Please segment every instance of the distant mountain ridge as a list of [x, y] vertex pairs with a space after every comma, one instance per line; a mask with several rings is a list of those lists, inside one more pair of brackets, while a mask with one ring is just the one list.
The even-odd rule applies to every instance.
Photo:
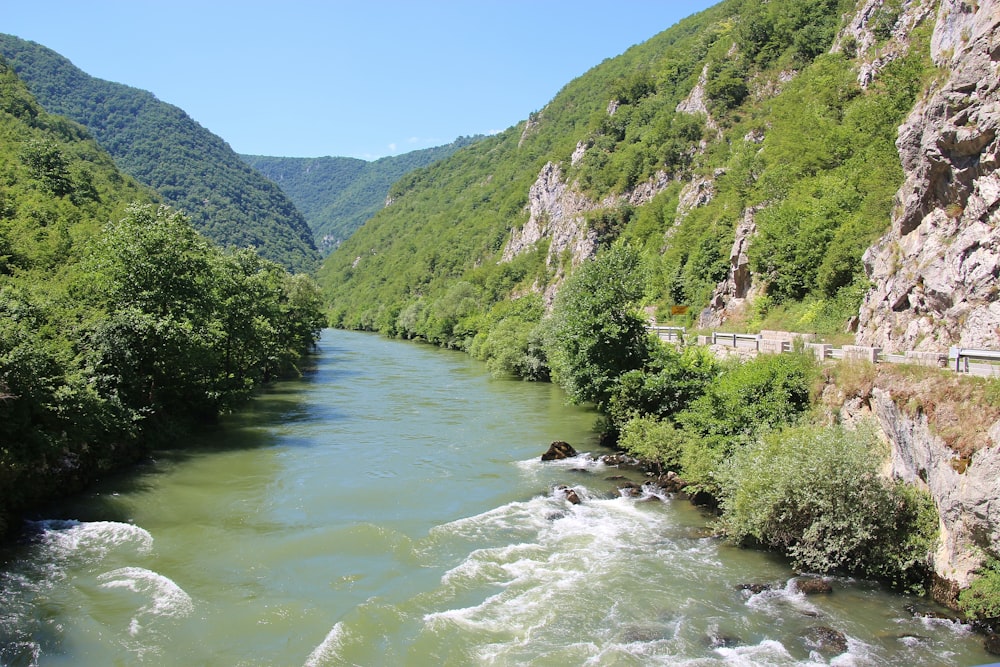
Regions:
[[315, 245], [325, 254], [334, 249], [383, 207], [392, 184], [409, 172], [448, 157], [458, 150], [479, 140], [482, 136], [463, 136], [448, 144], [369, 161], [346, 157], [329, 157], [306, 158], [239, 155], [246, 163], [275, 182], [295, 204], [313, 231]]
[[194, 227], [221, 246], [255, 247], [262, 256], [296, 271], [311, 271], [319, 259], [307, 222], [288, 197], [276, 185], [244, 163], [224, 140], [200, 125], [178, 107], [159, 100], [150, 92], [89, 76], [64, 57], [44, 46], [10, 35], [0, 34], [0, 53], [47, 111], [69, 117], [87, 128], [123, 171], [156, 190], [168, 204], [188, 214]]

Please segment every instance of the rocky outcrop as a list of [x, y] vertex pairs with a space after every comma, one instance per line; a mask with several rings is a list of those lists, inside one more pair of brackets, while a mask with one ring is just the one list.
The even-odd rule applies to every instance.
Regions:
[[[706, 88], [709, 64], [706, 64], [703, 69], [696, 84], [686, 98], [679, 102], [675, 109], [679, 113], [685, 113], [693, 115], [705, 115], [705, 128], [715, 133], [717, 139], [722, 139], [722, 134], [718, 124], [709, 112], [706, 102]], [[699, 149], [704, 150], [708, 141], [703, 139]]]
[[883, 0], [867, 0], [837, 37], [833, 51], [855, 50], [862, 61], [858, 73], [858, 83], [865, 90], [886, 66], [906, 53], [910, 46], [909, 35], [915, 27], [930, 17], [934, 10], [935, 3], [918, 0], [905, 0], [895, 7]]
[[542, 169], [536, 181], [530, 188], [528, 198], [529, 220], [522, 228], [513, 230], [503, 253], [501, 261], [508, 262], [518, 255], [531, 249], [543, 238], [549, 238], [548, 260], [550, 265], [556, 262], [563, 252], [568, 250], [576, 263], [592, 255], [596, 246], [596, 233], [588, 230], [584, 216], [586, 212], [595, 209], [598, 205], [563, 181], [562, 169], [556, 163], [548, 162]]
[[[996, 480], [1000, 478], [1000, 421], [989, 432], [990, 445], [975, 452], [971, 457], [961, 458], [934, 431], [925, 414], [912, 416], [903, 412], [887, 390], [873, 387], [866, 400], [848, 402], [841, 412], [841, 420], [846, 423], [857, 423], [867, 415], [874, 418], [889, 444], [891, 453], [886, 474], [926, 490], [930, 494], [937, 508], [940, 519], [940, 540], [933, 564], [936, 575], [950, 585], [934, 587], [946, 598], [968, 584], [974, 571], [981, 563], [981, 548], [988, 548], [995, 553], [1000, 550], [1000, 502], [998, 502]], [[945, 604], [954, 600], [941, 599]]]
[[976, 3], [946, 0], [940, 3], [932, 40], [932, 55], [936, 64], [951, 73], [941, 85], [920, 101], [900, 129], [897, 145], [907, 179], [899, 191], [891, 231], [864, 255], [865, 268], [875, 287], [867, 294], [859, 315], [858, 343], [893, 352], [908, 349], [940, 352], [951, 345], [1000, 349], [1000, 290], [996, 287], [1000, 271], [1000, 145], [997, 137], [1000, 115], [1000, 1], [986, 0]]
[[544, 292], [546, 303], [550, 305], [564, 276], [563, 258], [568, 255], [572, 266], [576, 266], [596, 253], [598, 245], [598, 235], [587, 223], [586, 214], [591, 211], [623, 205], [642, 206], [670, 185], [670, 178], [664, 171], [658, 172], [626, 193], [610, 196], [599, 202], [595, 202], [565, 181], [561, 167], [552, 161], [544, 165], [528, 194], [529, 221], [521, 228], [513, 230], [501, 256], [501, 262], [509, 262], [522, 253], [531, 251], [541, 239], [548, 239], [547, 266], [554, 268], [554, 277]]
[[734, 241], [729, 260], [729, 271], [726, 279], [717, 286], [706, 310], [699, 323], [704, 328], [712, 328], [720, 326], [727, 320], [743, 312], [751, 293], [753, 284], [748, 252], [750, 243], [756, 232], [755, 216], [764, 206], [756, 206], [745, 209], [742, 217], [736, 228]]

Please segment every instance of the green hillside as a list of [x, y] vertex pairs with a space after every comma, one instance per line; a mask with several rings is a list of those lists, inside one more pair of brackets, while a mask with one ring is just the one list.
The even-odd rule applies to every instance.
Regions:
[[[688, 306], [678, 323], [691, 325], [727, 272], [735, 228], [745, 210], [758, 211], [750, 265], [764, 285], [763, 309], [799, 309], [811, 313], [811, 325], [838, 330], [857, 309], [863, 278], [861, 254], [888, 227], [892, 198], [903, 177], [894, 143], [896, 129], [928, 77], [925, 50], [916, 45], [907, 57], [894, 60], [865, 91], [858, 86], [854, 46], [830, 52], [837, 29], [856, 3], [849, 0], [752, 2], [727, 0], [604, 62], [565, 86], [547, 106], [520, 125], [463, 149], [447, 159], [405, 176], [390, 191], [391, 203], [328, 258], [319, 273], [335, 323], [470, 349], [477, 336], [488, 337], [509, 297], [542, 292], [584, 257], [547, 257], [547, 237], [506, 263], [500, 259], [513, 231], [526, 224], [529, 190], [546, 163], [557, 165], [565, 180], [593, 203], [585, 222], [600, 249], [619, 239], [642, 251], [646, 299], [666, 313], [672, 305]], [[679, 217], [677, 200], [684, 186], [700, 179], [711, 182], [714, 197]], [[626, 199], [642, 184], [655, 182], [658, 172], [667, 183], [652, 200], [635, 206]], [[702, 78], [704, 112], [677, 110]]]
[[382, 158], [372, 161], [341, 157], [298, 158], [245, 155], [239, 156], [249, 165], [279, 185], [302, 213], [313, 232], [316, 245], [325, 254], [335, 248], [384, 206], [390, 187], [406, 173], [449, 156], [459, 149], [476, 141], [482, 137], [461, 137], [450, 144]]
[[14, 513], [85, 485], [104, 472], [132, 461], [192, 421], [209, 419], [244, 399], [264, 381], [290, 370], [313, 345], [321, 322], [318, 290], [306, 275], [292, 275], [248, 249], [225, 253], [196, 232], [184, 216], [158, 203], [157, 195], [122, 172], [82, 125], [44, 111], [6, 63], [0, 57], [0, 536]]
[[0, 33], [0, 52], [48, 112], [64, 115], [86, 126], [114, 159], [120, 169], [159, 192], [164, 201], [185, 212], [197, 229], [222, 246], [256, 247], [263, 256], [299, 272], [314, 269], [318, 256], [305, 220], [279, 188], [244, 163], [223, 140], [206, 130], [180, 109], [157, 99], [149, 92], [91, 77], [60, 55], [40, 45]]

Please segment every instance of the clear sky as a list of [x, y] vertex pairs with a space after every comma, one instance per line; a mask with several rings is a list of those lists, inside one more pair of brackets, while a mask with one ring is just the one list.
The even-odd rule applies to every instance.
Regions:
[[291, 157], [346, 156], [370, 159], [448, 143], [460, 136], [503, 131], [544, 106], [568, 82], [603, 61], [663, 31], [681, 19], [715, 4], [717, 0], [370, 0], [361, 3], [330, 0], [56, 0], [7, 2], [0, 14], [0, 31], [39, 43], [63, 55], [88, 74], [153, 92], [159, 99], [178, 106], [240, 153]]

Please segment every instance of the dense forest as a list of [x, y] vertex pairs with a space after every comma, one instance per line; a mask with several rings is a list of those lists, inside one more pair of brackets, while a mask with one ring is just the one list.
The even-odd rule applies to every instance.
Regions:
[[159, 203], [158, 195], [121, 172], [84, 126], [44, 111], [9, 66], [0, 59], [0, 534], [14, 513], [56, 495], [79, 488], [104, 471], [126, 464], [192, 423], [207, 420], [242, 401], [265, 381], [294, 371], [314, 345], [323, 323], [318, 287], [305, 274], [294, 275], [250, 249], [223, 251], [197, 232], [186, 216]]
[[382, 158], [372, 161], [343, 157], [300, 158], [245, 155], [239, 156], [249, 165], [279, 185], [301, 213], [313, 231], [315, 243], [323, 254], [328, 254], [385, 205], [391, 185], [408, 172], [449, 156], [459, 149], [476, 141], [482, 137], [460, 137], [450, 144]]
[[225, 142], [190, 118], [183, 110], [157, 99], [149, 92], [88, 76], [59, 54], [35, 43], [0, 33], [0, 52], [48, 112], [64, 115], [87, 127], [121, 170], [158, 192], [165, 202], [186, 214], [196, 229], [222, 247], [255, 247], [262, 256], [293, 270], [307, 272], [315, 268], [318, 258], [308, 225], [293, 204], [276, 185], [244, 163]]

